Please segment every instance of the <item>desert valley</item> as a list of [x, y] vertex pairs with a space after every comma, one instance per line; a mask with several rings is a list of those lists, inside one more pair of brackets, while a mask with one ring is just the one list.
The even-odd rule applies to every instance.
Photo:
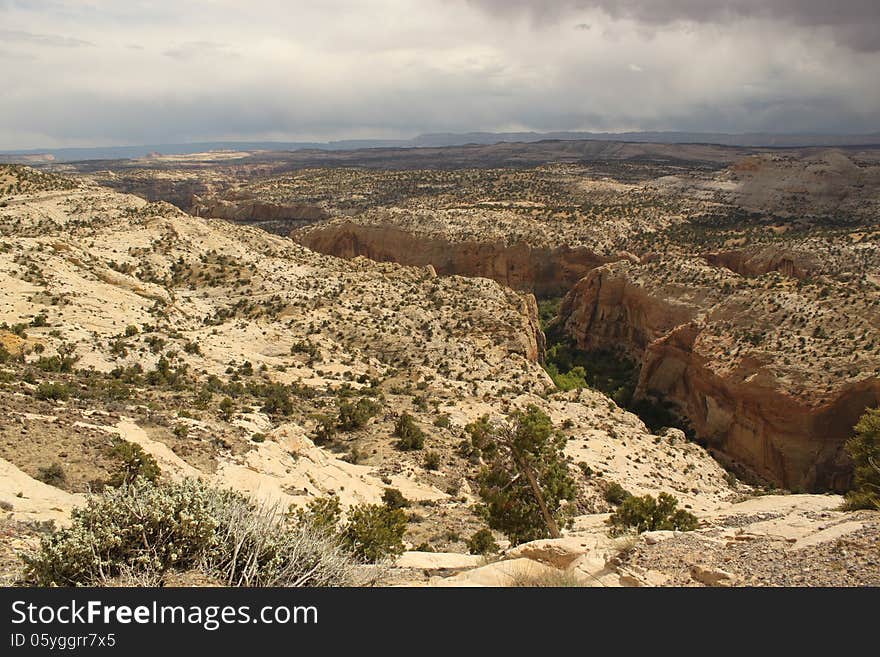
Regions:
[[81, 542], [108, 540], [81, 510], [121, 504], [114, 496], [139, 485], [142, 498], [231, 490], [284, 526], [320, 525], [337, 569], [310, 583], [430, 586], [880, 586], [880, 513], [877, 502], [880, 383], [880, 148], [869, 146], [779, 148], [549, 139], [530, 143], [327, 151], [225, 151], [116, 160], [0, 165], [0, 577], [4, 584], [202, 585], [292, 583], [171, 551], [132, 562]]

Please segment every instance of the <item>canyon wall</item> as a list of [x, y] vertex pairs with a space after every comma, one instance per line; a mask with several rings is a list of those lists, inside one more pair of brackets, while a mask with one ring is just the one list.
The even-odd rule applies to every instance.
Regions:
[[707, 253], [703, 256], [707, 263], [716, 267], [720, 266], [744, 276], [759, 276], [775, 271], [791, 278], [804, 279], [814, 274], [820, 268], [816, 258], [811, 254], [774, 246], [750, 250], [739, 250], [719, 251]]
[[304, 203], [281, 204], [262, 201], [251, 198], [203, 199], [197, 196], [193, 198], [189, 212], [195, 216], [217, 218], [238, 223], [254, 225], [276, 234], [287, 236], [293, 229], [327, 219], [329, 215], [324, 209], [316, 205]]
[[523, 243], [507, 244], [502, 242], [452, 241], [441, 237], [417, 235], [393, 226], [344, 223], [326, 225], [292, 233], [293, 239], [314, 251], [345, 258], [363, 256], [378, 261], [386, 261], [413, 266], [433, 266], [438, 274], [487, 277], [514, 289], [530, 291], [539, 297], [559, 296], [564, 294], [592, 269], [613, 259], [600, 256], [583, 247], [574, 248], [564, 247], [551, 248], [535, 247]]
[[842, 386], [824, 398], [791, 394], [760, 361], [743, 357], [736, 371], [720, 374], [709, 355], [701, 353], [697, 341], [704, 328], [699, 317], [700, 308], [658, 297], [606, 267], [600, 267], [579, 283], [561, 304], [560, 319], [580, 348], [618, 348], [642, 364], [635, 396], [660, 398], [673, 402], [699, 438], [705, 441], [721, 458], [740, 465], [782, 487], [799, 490], [844, 490], [850, 485], [851, 467], [842, 447], [865, 408], [880, 404], [880, 381], [874, 378]]

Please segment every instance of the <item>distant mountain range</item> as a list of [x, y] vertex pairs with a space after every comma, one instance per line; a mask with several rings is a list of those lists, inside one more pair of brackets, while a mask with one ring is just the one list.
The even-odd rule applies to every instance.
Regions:
[[367, 139], [320, 142], [222, 141], [179, 144], [162, 144], [127, 146], [18, 150], [0, 151], [0, 162], [22, 162], [29, 163], [129, 159], [142, 158], [154, 153], [165, 155], [181, 155], [220, 150], [253, 151], [257, 150], [272, 151], [317, 150], [344, 151], [373, 148], [407, 148], [460, 146], [470, 144], [484, 145], [505, 142], [535, 142], [549, 140], [585, 140], [672, 144], [688, 144], [701, 143], [743, 147], [768, 147], [789, 148], [815, 146], [847, 146], [880, 145], [880, 132], [848, 135], [751, 133], [741, 134], [685, 132], [634, 132], [612, 133], [574, 132], [506, 132], [502, 133], [482, 132], [425, 134], [411, 139]]

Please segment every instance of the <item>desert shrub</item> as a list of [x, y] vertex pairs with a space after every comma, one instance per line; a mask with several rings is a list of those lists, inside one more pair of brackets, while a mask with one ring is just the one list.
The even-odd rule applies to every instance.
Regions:
[[270, 415], [283, 416], [289, 416], [293, 411], [293, 405], [288, 388], [282, 384], [274, 383], [266, 386], [263, 393], [264, 401], [262, 411]]
[[224, 397], [220, 402], [218, 408], [223, 419], [228, 422], [231, 420], [235, 412], [235, 405], [233, 401], [230, 397]]
[[490, 458], [496, 447], [494, 435], [495, 429], [487, 416], [483, 416], [476, 421], [469, 423], [465, 426], [465, 431], [468, 437], [460, 446], [459, 450], [462, 456], [468, 458], [473, 462], [478, 462], [485, 452]]
[[58, 354], [50, 357], [41, 357], [36, 361], [35, 365], [40, 369], [47, 372], [62, 373], [68, 373], [72, 372], [76, 363], [80, 358], [74, 354], [75, 349], [75, 345], [63, 344], [57, 348]]
[[37, 388], [35, 393], [37, 398], [44, 400], [65, 401], [69, 399], [72, 391], [69, 385], [59, 382], [42, 382]]
[[61, 464], [56, 462], [48, 466], [43, 466], [38, 469], [36, 479], [46, 484], [57, 487], [66, 481], [66, 475]]
[[627, 498], [631, 497], [631, 493], [618, 483], [611, 481], [605, 488], [603, 495], [606, 502], [616, 506], [622, 504]]
[[366, 425], [369, 420], [377, 414], [381, 410], [381, 406], [375, 401], [365, 397], [353, 404], [349, 402], [343, 402], [339, 404], [337, 428], [343, 431], [351, 431], [362, 428]]
[[9, 362], [13, 358], [11, 353], [8, 351], [4, 345], [0, 344], [0, 365]]
[[392, 509], [400, 509], [409, 507], [411, 504], [409, 500], [397, 489], [393, 488], [385, 488], [382, 499], [383, 503], [388, 507]]
[[403, 450], [418, 450], [423, 448], [425, 437], [424, 433], [416, 423], [413, 417], [407, 413], [403, 413], [398, 419], [395, 425], [394, 434], [398, 439], [397, 446]]
[[112, 454], [121, 460], [121, 466], [112, 476], [108, 483], [112, 486], [122, 486], [132, 484], [139, 476], [154, 484], [159, 479], [160, 469], [154, 457], [146, 452], [138, 445], [120, 438], [116, 438], [112, 448]]
[[124, 571], [158, 576], [171, 569], [182, 570], [198, 569], [230, 586], [320, 586], [349, 584], [356, 564], [338, 543], [314, 532], [309, 527], [286, 527], [275, 510], [260, 507], [239, 493], [213, 488], [195, 479], [161, 486], [140, 478], [133, 483], [90, 496], [85, 506], [72, 511], [72, 525], [43, 538], [37, 552], [24, 556], [26, 582], [41, 586], [97, 585]]
[[323, 445], [333, 441], [337, 433], [337, 421], [331, 416], [327, 414], [323, 414], [317, 417], [317, 424], [314, 437], [315, 444], [319, 445]]
[[424, 465], [427, 470], [435, 471], [439, 469], [441, 461], [441, 456], [438, 452], [434, 451], [427, 451], [424, 455]]
[[121, 401], [129, 399], [131, 396], [131, 390], [129, 386], [123, 382], [112, 378], [103, 382], [102, 388], [101, 392], [106, 399], [117, 401]]
[[315, 531], [319, 532], [334, 533], [341, 517], [341, 508], [339, 500], [335, 494], [325, 497], [316, 498], [307, 503], [305, 509], [297, 509], [295, 513], [299, 525], [311, 527]]
[[44, 313], [40, 313], [33, 317], [30, 324], [31, 327], [45, 327], [49, 326], [48, 320], [48, 316]]
[[341, 534], [343, 544], [351, 550], [357, 558], [364, 562], [375, 563], [389, 556], [401, 554], [404, 549], [403, 538], [407, 522], [404, 512], [400, 509], [393, 509], [386, 505], [362, 504], [350, 509], [347, 523]]
[[585, 586], [584, 582], [578, 575], [576, 571], [567, 570], [567, 571], [553, 569], [551, 570], [543, 570], [537, 573], [525, 572], [517, 572], [512, 575], [512, 580], [509, 586], [520, 588], [572, 588]]
[[847, 493], [845, 505], [847, 509], [880, 509], [880, 408], [868, 409], [855, 426], [855, 436], [848, 440], [845, 447], [854, 464], [854, 476], [852, 490]]
[[213, 545], [201, 556], [201, 568], [229, 586], [258, 587], [314, 587], [345, 586], [355, 584], [358, 577], [357, 562], [351, 553], [335, 536], [319, 526], [308, 524], [289, 526], [283, 524], [281, 515], [273, 507], [258, 507], [253, 502], [238, 494], [228, 494], [221, 504], [215, 507], [214, 514], [218, 523]]
[[563, 450], [566, 438], [555, 430], [549, 417], [532, 404], [525, 412], [515, 412], [507, 424], [494, 427], [483, 438], [486, 443], [482, 451], [490, 460], [478, 475], [479, 493], [483, 503], [479, 510], [486, 519], [490, 528], [504, 532], [513, 544], [545, 538], [564, 525], [570, 520], [577, 491], [576, 485], [570, 474]]
[[186, 353], [193, 355], [201, 355], [201, 349], [199, 343], [192, 341], [186, 342], [183, 348]]
[[632, 529], [638, 533], [649, 531], [666, 530], [692, 531], [697, 528], [698, 522], [696, 516], [682, 509], [678, 509], [678, 500], [670, 494], [663, 492], [656, 499], [650, 495], [628, 497], [612, 515], [609, 519], [612, 535], [617, 535]]
[[491, 531], [487, 527], [479, 530], [475, 533], [466, 541], [466, 545], [470, 554], [484, 555], [497, 553], [500, 549]]

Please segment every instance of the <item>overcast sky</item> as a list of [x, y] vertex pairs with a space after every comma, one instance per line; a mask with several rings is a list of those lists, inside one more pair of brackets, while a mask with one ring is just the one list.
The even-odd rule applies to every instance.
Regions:
[[230, 139], [317, 140], [366, 137], [409, 137], [423, 132], [489, 130], [624, 130], [873, 132], [880, 129], [880, 0], [493, 0], [0, 0], [0, 149], [179, 142]]

